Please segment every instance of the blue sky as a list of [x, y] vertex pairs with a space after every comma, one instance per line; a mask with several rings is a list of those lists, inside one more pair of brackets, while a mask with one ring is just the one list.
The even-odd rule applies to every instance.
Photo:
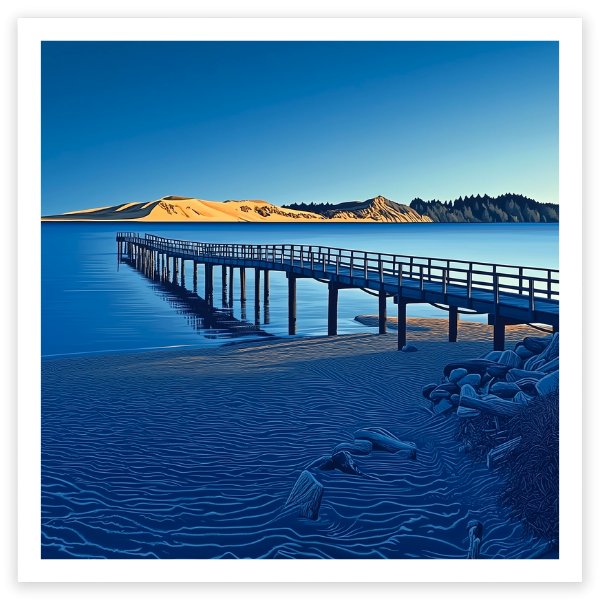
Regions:
[[558, 42], [42, 42], [42, 215], [136, 201], [146, 202], [168, 195], [192, 196], [210, 200], [261, 199], [279, 205], [294, 202], [340, 202], [365, 199], [380, 194], [407, 205], [414, 197], [445, 200], [472, 194], [521, 193], [543, 202], [558, 202]]

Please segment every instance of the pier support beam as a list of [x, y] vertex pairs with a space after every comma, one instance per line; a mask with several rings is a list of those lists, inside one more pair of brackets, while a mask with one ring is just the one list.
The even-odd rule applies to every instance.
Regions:
[[178, 273], [178, 259], [175, 257], [173, 257], [173, 281], [172, 279], [173, 284], [178, 285], [179, 280]]
[[449, 307], [449, 342], [457, 342], [458, 327], [459, 315], [457, 307]]
[[500, 317], [496, 316], [494, 325], [493, 342], [493, 351], [504, 351], [505, 347], [505, 323]]
[[406, 335], [406, 309], [407, 303], [402, 300], [402, 298], [399, 298], [398, 303], [398, 350], [402, 350], [402, 348], [407, 344]]
[[167, 281], [170, 281], [171, 279], [171, 258], [167, 253], [166, 262], [166, 267]]
[[254, 302], [255, 310], [255, 325], [260, 325], [260, 275], [261, 271], [259, 268], [255, 268], [255, 278], [254, 284], [255, 289], [254, 292], [254, 296], [255, 304]]
[[329, 290], [328, 297], [328, 336], [337, 336], [337, 324], [338, 302], [339, 289], [337, 283], [330, 281], [328, 285]]
[[198, 271], [197, 266], [198, 268], [198, 263], [197, 261], [193, 261], [193, 289], [194, 293], [197, 293], [198, 289]]
[[269, 303], [270, 289], [270, 271], [266, 269], [264, 271], [264, 301], [265, 305]]
[[297, 331], [296, 308], [296, 290], [297, 288], [296, 283], [297, 277], [293, 274], [288, 272], [288, 335], [296, 335]]
[[230, 265], [229, 272], [229, 303], [230, 307], [233, 307], [233, 301], [234, 279], [234, 267]]
[[213, 265], [206, 263], [205, 266], [205, 299], [207, 303], [211, 306], [213, 305], [213, 292], [214, 284], [213, 269]]
[[[222, 265], [222, 270], [221, 268], [222, 274], [222, 303], [225, 308], [228, 304], [227, 302], [228, 298], [227, 297], [227, 292], [228, 280], [227, 269], [228, 269], [226, 265]], [[230, 269], [231, 271], [231, 266]]]
[[185, 287], [185, 262], [183, 258], [181, 258], [181, 286], [184, 287]]
[[379, 334], [387, 334], [387, 309], [386, 300], [387, 300], [385, 291], [383, 289], [379, 291]]
[[241, 294], [240, 298], [242, 302], [246, 300], [246, 284], [245, 269], [244, 267], [240, 267], [240, 286]]

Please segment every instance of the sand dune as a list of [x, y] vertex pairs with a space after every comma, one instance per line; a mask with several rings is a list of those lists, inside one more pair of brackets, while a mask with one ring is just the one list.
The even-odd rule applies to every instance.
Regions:
[[[157, 200], [145, 203], [128, 203], [107, 207], [77, 211], [42, 217], [42, 221], [126, 221], [177, 222], [338, 222], [342, 221], [383, 222], [396, 222], [400, 220], [397, 214], [388, 207], [382, 212], [375, 205], [366, 210], [346, 210], [333, 216], [286, 208], [279, 207], [262, 200], [231, 200], [220, 202], [177, 196], [167, 196]], [[411, 213], [401, 220], [418, 222], [420, 215]]]

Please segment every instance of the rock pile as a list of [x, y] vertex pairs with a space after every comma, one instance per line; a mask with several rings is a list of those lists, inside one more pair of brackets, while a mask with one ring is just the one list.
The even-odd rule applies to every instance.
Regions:
[[432, 410], [436, 415], [456, 408], [456, 413], [459, 418], [472, 418], [484, 413], [499, 417], [515, 417], [528, 405], [534, 395], [543, 395], [559, 387], [559, 333], [545, 337], [526, 337], [511, 350], [489, 352], [479, 358], [469, 359], [446, 365], [441, 383], [426, 385], [422, 391], [423, 396], [432, 401]]

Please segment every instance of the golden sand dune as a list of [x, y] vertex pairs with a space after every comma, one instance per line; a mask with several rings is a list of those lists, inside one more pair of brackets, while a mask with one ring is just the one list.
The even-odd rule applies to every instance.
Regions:
[[[323, 222], [357, 221], [370, 222], [429, 222], [428, 217], [423, 217], [408, 207], [387, 201], [388, 204], [376, 202], [378, 198], [361, 203], [356, 203], [356, 210], [347, 203], [343, 204], [344, 209], [334, 214], [323, 215], [311, 212], [279, 207], [262, 200], [230, 200], [219, 202], [179, 196], [166, 196], [158, 200], [144, 203], [125, 203], [120, 205], [77, 211], [42, 217], [42, 221], [142, 221], [165, 222]], [[402, 209], [391, 209], [391, 204]]]

